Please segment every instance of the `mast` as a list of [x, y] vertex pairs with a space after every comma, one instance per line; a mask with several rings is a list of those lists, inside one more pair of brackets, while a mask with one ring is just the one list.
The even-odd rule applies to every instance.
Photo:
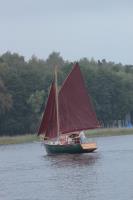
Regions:
[[57, 136], [58, 138], [60, 134], [59, 131], [60, 128], [59, 123], [59, 107], [58, 94], [58, 88], [57, 75], [57, 66], [55, 66], [55, 71], [54, 72], [55, 78], [55, 82], [56, 94], [56, 98], [55, 96], [56, 102], [57, 116]]

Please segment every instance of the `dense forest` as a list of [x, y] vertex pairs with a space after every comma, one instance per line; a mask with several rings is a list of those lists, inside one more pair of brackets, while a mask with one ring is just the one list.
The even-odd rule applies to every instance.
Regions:
[[[35, 133], [37, 129], [45, 104], [53, 75], [53, 68], [56, 64], [59, 67], [58, 72], [58, 84], [60, 85], [71, 69], [74, 64], [69, 61], [67, 61], [62, 58], [58, 52], [52, 52], [46, 60], [40, 59], [34, 56], [27, 61], [24, 57], [16, 53], [7, 52], [0, 56], [0, 135], [17, 135], [31, 133]], [[79, 64], [82, 71], [87, 89], [92, 98], [93, 104], [100, 122], [103, 127], [112, 126], [118, 126], [119, 121], [121, 121], [123, 126], [126, 126], [127, 120], [133, 120], [133, 65], [122, 65], [121, 63], [117, 64], [113, 62], [107, 62], [105, 59], [96, 61], [92, 57], [90, 60], [86, 58], [79, 59]]]

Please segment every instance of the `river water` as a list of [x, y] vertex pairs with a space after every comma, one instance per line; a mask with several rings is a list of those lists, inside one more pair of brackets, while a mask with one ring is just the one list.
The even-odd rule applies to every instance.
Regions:
[[114, 136], [112, 137], [103, 137], [95, 138], [99, 148], [95, 153], [75, 155], [69, 155], [47, 156], [43, 146], [38, 142], [25, 144], [9, 145], [4, 145], [0, 146], [0, 200], [69, 200], [133, 200], [133, 136]]

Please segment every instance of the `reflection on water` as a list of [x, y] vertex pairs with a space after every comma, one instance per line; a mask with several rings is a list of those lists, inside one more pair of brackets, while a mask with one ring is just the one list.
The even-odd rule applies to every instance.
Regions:
[[49, 155], [51, 156], [46, 155], [45, 154], [44, 159], [49, 161], [51, 162], [51, 166], [60, 167], [77, 166], [92, 165], [96, 162], [100, 155], [96, 152], [95, 153], [85, 154], [70, 154], [54, 155]]
[[0, 146], [0, 200], [53, 200], [69, 200], [67, 199], [76, 200], [86, 199], [93, 200], [133, 200], [133, 192], [132, 188], [133, 184], [133, 136], [120, 136], [118, 137], [96, 138], [99, 149], [95, 153], [85, 154], [68, 154], [52, 156], [47, 156], [44, 149], [40, 143], [35, 143], [15, 145]]

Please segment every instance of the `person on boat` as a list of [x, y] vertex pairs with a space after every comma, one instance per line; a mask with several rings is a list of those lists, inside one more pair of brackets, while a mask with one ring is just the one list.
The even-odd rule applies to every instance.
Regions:
[[86, 142], [86, 137], [83, 131], [81, 131], [79, 135], [81, 144]]
[[67, 140], [67, 136], [65, 135], [61, 135], [59, 139], [59, 143], [62, 145], [64, 145], [68, 143]]

